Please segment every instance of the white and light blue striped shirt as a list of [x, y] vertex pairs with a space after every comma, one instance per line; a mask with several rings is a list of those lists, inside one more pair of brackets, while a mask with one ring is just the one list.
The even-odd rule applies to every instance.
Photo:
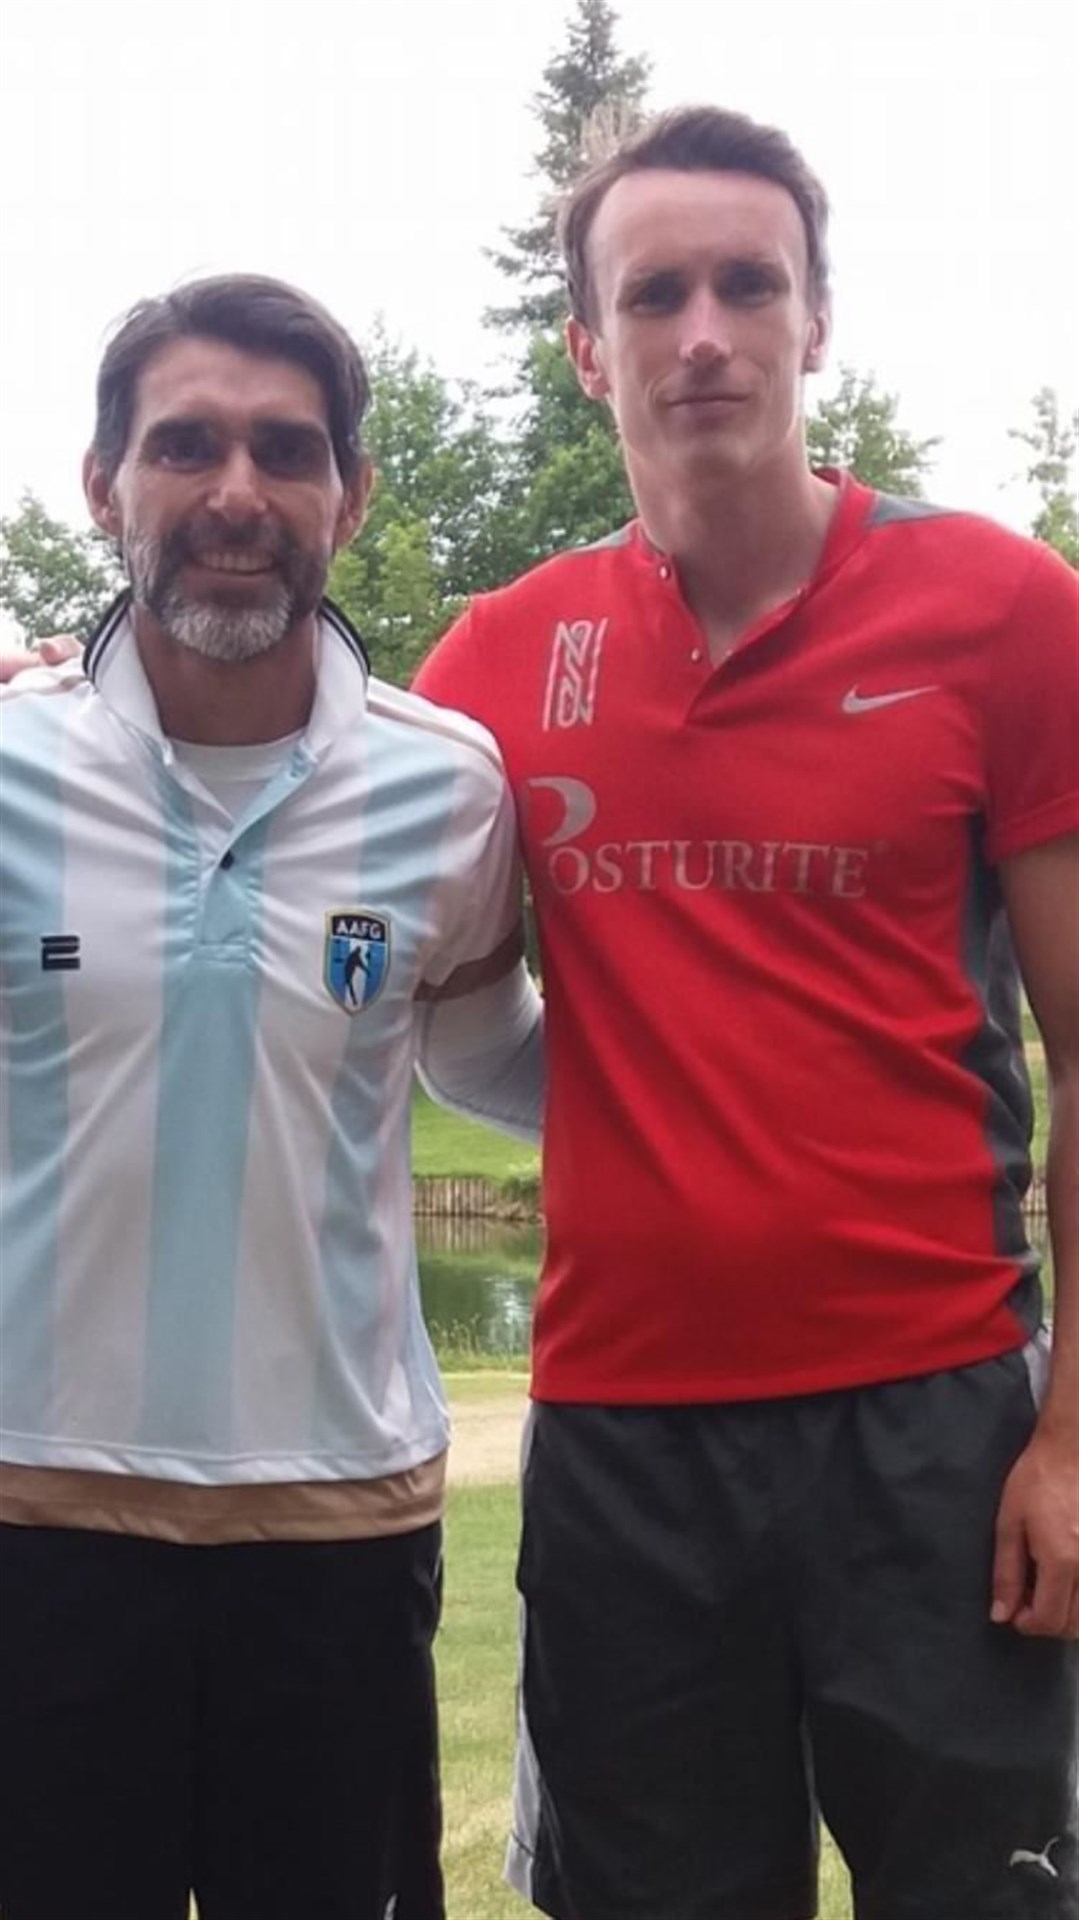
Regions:
[[205, 1485], [380, 1477], [433, 1457], [447, 1444], [447, 1414], [419, 1305], [411, 1222], [409, 1123], [417, 1002], [512, 946], [520, 906], [513, 814], [496, 747], [480, 726], [368, 678], [358, 641], [333, 609], [323, 611], [316, 699], [308, 727], [237, 821], [163, 736], [124, 605], [117, 606], [87, 650], [86, 669], [24, 674], [7, 690], [2, 725], [0, 1048], [3, 1208], [0, 1224], [0, 1382], [3, 1459], [28, 1465], [112, 1471]]

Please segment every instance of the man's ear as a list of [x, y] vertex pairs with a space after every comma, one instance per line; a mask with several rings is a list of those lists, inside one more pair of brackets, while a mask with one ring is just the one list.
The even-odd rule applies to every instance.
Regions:
[[112, 480], [105, 472], [95, 452], [91, 448], [84, 457], [82, 471], [84, 493], [91, 516], [96, 526], [115, 540], [120, 540], [122, 529], [121, 516], [116, 502]]
[[830, 302], [823, 300], [811, 319], [808, 339], [802, 365], [804, 373], [817, 373], [825, 364], [832, 329], [832, 316]]
[[335, 553], [346, 546], [362, 528], [376, 480], [376, 471], [371, 460], [364, 455], [354, 478], [345, 488], [335, 527], [334, 544]]
[[565, 326], [565, 340], [568, 353], [573, 364], [582, 390], [589, 399], [600, 401], [609, 398], [610, 389], [603, 363], [601, 343], [582, 322], [570, 317]]

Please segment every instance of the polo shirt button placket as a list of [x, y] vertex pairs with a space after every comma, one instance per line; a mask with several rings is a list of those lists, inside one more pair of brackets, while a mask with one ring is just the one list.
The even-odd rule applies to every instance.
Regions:
[[[656, 571], [658, 579], [663, 583], [670, 584], [674, 578], [674, 569], [670, 561], [662, 560], [657, 563]], [[691, 664], [698, 667], [704, 660], [705, 656], [703, 650], [698, 646], [693, 646], [689, 656]]]

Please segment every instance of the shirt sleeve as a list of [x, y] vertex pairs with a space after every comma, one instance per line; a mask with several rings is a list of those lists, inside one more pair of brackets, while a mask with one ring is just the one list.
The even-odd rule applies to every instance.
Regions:
[[428, 964], [416, 1001], [417, 1071], [431, 1098], [468, 1117], [483, 1120], [518, 1138], [536, 1141], [541, 1127], [544, 1092], [542, 1037], [542, 1002], [523, 959], [522, 884], [513, 801], [492, 740], [490, 762], [485, 764], [470, 803], [486, 809], [486, 826], [467, 828], [462, 860], [467, 878], [458, 924]]
[[1037, 546], [1010, 612], [997, 631], [986, 684], [987, 854], [994, 863], [1079, 828], [1079, 575], [1048, 547]]
[[517, 1138], [536, 1142], [541, 1130], [544, 1095], [541, 999], [522, 960], [493, 984], [456, 997], [431, 999], [417, 1004], [417, 1069], [422, 1083], [434, 1100], [470, 1118], [482, 1120]]
[[524, 951], [522, 870], [518, 852], [516, 812], [498, 751], [490, 736], [473, 729], [486, 746], [470, 752], [470, 762], [462, 769], [451, 832], [456, 877], [451, 890], [454, 903], [425, 962], [417, 999], [458, 997], [497, 980], [517, 963]]

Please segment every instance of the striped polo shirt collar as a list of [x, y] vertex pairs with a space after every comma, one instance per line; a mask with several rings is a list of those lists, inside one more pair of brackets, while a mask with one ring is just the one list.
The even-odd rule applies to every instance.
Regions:
[[[356, 726], [366, 708], [369, 662], [364, 643], [343, 612], [326, 597], [319, 606], [317, 685], [312, 711], [299, 747], [316, 760], [335, 739]], [[137, 648], [131, 614], [131, 594], [125, 589], [106, 610], [86, 645], [83, 669], [108, 706], [126, 723], [151, 740], [168, 764], [174, 757], [171, 743], [162, 732], [155, 700]]]

